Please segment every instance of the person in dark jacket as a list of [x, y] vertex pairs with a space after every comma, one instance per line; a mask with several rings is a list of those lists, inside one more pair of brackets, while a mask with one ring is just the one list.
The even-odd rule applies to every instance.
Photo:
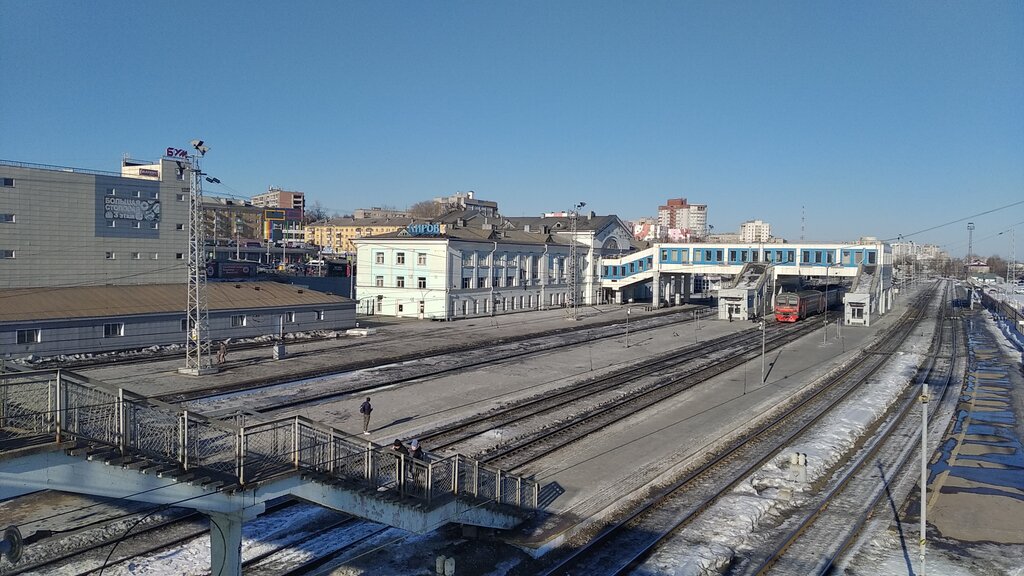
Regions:
[[359, 411], [363, 416], [363, 435], [369, 435], [370, 433], [368, 429], [370, 418], [371, 413], [373, 408], [370, 402], [370, 397], [367, 397], [365, 401], [362, 404]]

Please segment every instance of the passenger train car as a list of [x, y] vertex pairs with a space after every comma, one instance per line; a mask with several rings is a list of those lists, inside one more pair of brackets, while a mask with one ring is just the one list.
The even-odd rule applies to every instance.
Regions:
[[775, 312], [776, 320], [780, 322], [794, 322], [822, 312], [836, 304], [839, 299], [839, 290], [831, 287], [828, 291], [808, 290], [797, 292], [783, 292], [776, 297]]

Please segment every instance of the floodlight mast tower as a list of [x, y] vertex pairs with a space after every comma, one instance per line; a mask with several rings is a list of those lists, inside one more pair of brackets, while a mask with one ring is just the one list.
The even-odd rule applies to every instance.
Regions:
[[578, 320], [579, 290], [578, 278], [579, 266], [579, 255], [577, 241], [577, 224], [580, 210], [587, 204], [584, 202], [578, 202], [569, 213], [571, 235], [569, 259], [569, 289], [571, 310], [570, 311], [570, 317], [573, 321]]
[[211, 347], [209, 339], [209, 322], [206, 292], [206, 282], [207, 276], [202, 203], [202, 180], [204, 175], [200, 168], [200, 160], [209, 149], [202, 140], [193, 140], [191, 143], [196, 152], [190, 156], [191, 180], [189, 200], [189, 218], [188, 277], [186, 363], [178, 372], [199, 376], [219, 371], [211, 362]]

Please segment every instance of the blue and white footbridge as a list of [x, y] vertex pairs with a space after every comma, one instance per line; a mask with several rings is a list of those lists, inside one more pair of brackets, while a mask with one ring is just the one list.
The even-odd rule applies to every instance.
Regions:
[[656, 307], [678, 304], [689, 301], [694, 291], [706, 292], [712, 287], [719, 297], [719, 318], [728, 318], [730, 311], [737, 319], [761, 316], [761, 310], [772, 310], [772, 295], [784, 290], [810, 286], [826, 288], [840, 283], [845, 288], [844, 323], [868, 325], [873, 314], [882, 314], [891, 309], [894, 295], [892, 281], [892, 259], [889, 245], [874, 241], [856, 243], [812, 244], [703, 244], [699, 243], [671, 244], [659, 243], [645, 249], [615, 258], [602, 257], [600, 284], [604, 300], [619, 303], [650, 300]]

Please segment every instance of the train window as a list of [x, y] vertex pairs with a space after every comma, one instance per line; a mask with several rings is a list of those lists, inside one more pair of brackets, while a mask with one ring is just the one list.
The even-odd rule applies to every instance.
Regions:
[[663, 249], [662, 251], [661, 249], [661, 261], [663, 261], [663, 262], [668, 260], [668, 250]]
[[723, 259], [723, 255], [724, 251], [722, 249], [718, 249], [717, 251], [716, 249], [716, 262], [721, 262]]
[[826, 262], [831, 265], [834, 261], [834, 254], [832, 251], [828, 251], [827, 253], [826, 251]]
[[735, 250], [730, 250], [729, 253], [729, 257], [730, 261], [736, 261], [737, 257], [737, 251]]
[[748, 251], [746, 250], [742, 250], [741, 253], [741, 261], [746, 262], [748, 261]]
[[805, 250], [803, 251], [802, 252], [802, 262], [805, 263], [810, 263], [810, 252], [806, 250]]
[[868, 262], [870, 264], [875, 264], [876, 262], [876, 255], [874, 251], [869, 251], [867, 252]]

